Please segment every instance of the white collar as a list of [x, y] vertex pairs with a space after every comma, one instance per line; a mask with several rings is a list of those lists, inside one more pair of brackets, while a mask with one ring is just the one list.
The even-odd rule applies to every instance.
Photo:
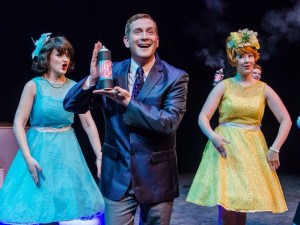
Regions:
[[[146, 78], [148, 75], [151, 69], [155, 62], [155, 57], [151, 62], [147, 64], [142, 66], [144, 71], [144, 77]], [[133, 73], [135, 77], [135, 75], [136, 71], [139, 66], [131, 57], [130, 72], [132, 75]]]

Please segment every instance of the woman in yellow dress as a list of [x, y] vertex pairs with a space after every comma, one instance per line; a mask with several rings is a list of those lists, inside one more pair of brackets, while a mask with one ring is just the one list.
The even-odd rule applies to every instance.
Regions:
[[[200, 113], [198, 122], [202, 131], [209, 139], [204, 151], [201, 163], [193, 181], [186, 201], [205, 206], [213, 206], [218, 205], [219, 211], [218, 224], [242, 225], [246, 223], [246, 212], [270, 211], [274, 213], [280, 213], [288, 210], [276, 172], [280, 165], [279, 158], [279, 152], [288, 135], [292, 124], [289, 114], [281, 100], [272, 88], [265, 83], [252, 77], [253, 66], [259, 57], [258, 49], [260, 48], [256, 32], [246, 29], [231, 33], [226, 42], [226, 50], [229, 63], [237, 69], [235, 76], [222, 81], [215, 86], [209, 95]], [[277, 136], [269, 148], [260, 129], [261, 122], [266, 104], [267, 104], [280, 124]], [[219, 125], [214, 131], [211, 127], [210, 120], [218, 107], [219, 113]]]

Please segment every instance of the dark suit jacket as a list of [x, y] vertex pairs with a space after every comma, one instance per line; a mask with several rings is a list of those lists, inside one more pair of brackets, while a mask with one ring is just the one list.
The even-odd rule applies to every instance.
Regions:
[[[179, 195], [178, 186], [178, 178], [176, 149], [176, 131], [186, 110], [187, 91], [188, 81], [188, 74], [181, 70], [177, 69], [163, 61], [162, 62], [156, 54], [156, 60], [137, 98], [133, 100], [131, 100], [127, 108], [104, 96], [92, 94], [93, 88], [86, 90], [82, 90], [82, 85], [86, 78], [77, 83], [69, 92], [64, 101], [64, 106], [66, 110], [76, 113], [85, 113], [86, 111], [98, 106], [102, 107], [105, 123], [105, 137], [102, 148], [103, 155], [100, 187], [103, 194], [106, 198], [117, 201], [121, 199], [128, 189], [131, 181], [137, 199], [140, 203], [147, 204], [157, 203], [167, 201], [171, 201]], [[130, 59], [121, 62], [113, 63], [113, 79], [114, 85], [128, 90], [128, 73], [130, 66]]]

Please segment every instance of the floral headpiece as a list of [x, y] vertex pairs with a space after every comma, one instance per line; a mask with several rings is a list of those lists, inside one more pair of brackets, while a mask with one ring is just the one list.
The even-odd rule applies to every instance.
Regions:
[[240, 30], [237, 32], [232, 32], [230, 33], [231, 37], [231, 39], [227, 44], [227, 48], [235, 48], [235, 49], [247, 46], [254, 47], [257, 49], [261, 48], [260, 47], [257, 37], [258, 33], [251, 30], [249, 30], [246, 28], [247, 29]]
[[34, 44], [36, 47], [34, 51], [32, 53], [32, 59], [36, 56], [38, 56], [39, 55], [41, 50], [43, 46], [50, 38], [50, 35], [53, 33], [43, 33], [39, 39], [35, 41], [32, 39], [34, 43]]

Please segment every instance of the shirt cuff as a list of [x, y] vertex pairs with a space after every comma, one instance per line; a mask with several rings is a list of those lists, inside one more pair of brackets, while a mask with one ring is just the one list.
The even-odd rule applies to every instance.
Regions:
[[88, 77], [84, 83], [83, 88], [83, 90], [87, 90], [90, 89], [90, 88], [95, 86], [97, 84], [91, 84], [90, 82], [91, 76], [88, 76]]

